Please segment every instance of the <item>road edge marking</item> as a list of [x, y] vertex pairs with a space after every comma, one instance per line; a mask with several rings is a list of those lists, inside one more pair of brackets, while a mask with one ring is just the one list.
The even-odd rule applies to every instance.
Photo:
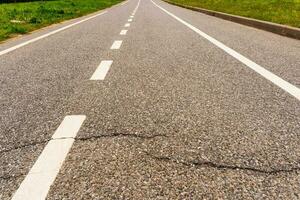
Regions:
[[124, 5], [128, 3], [129, 1], [130, 0], [126, 1], [120, 4], [123, 5]]
[[201, 36], [206, 39], [210, 42], [224, 51], [228, 54], [235, 58], [239, 61], [247, 66], [251, 69], [259, 74], [288, 93], [293, 96], [298, 100], [300, 101], [300, 89], [276, 75], [261, 66], [254, 62], [227, 46], [221, 42], [210, 36], [192, 25], [178, 17], [172, 13], [163, 8], [157, 4], [152, 0], [151, 1], [152, 3], [166, 13], [192, 30], [197, 33]]
[[62, 31], [70, 28], [74, 26], [89, 20], [102, 15], [108, 12], [106, 11], [102, 11], [102, 12], [92, 16], [86, 18], [74, 23], [67, 25], [63, 27], [50, 32], [37, 37], [21, 43], [19, 44], [4, 50], [0, 51], [0, 56], [1, 56], [8, 53], [13, 51], [17, 49], [32, 43], [50, 36]]

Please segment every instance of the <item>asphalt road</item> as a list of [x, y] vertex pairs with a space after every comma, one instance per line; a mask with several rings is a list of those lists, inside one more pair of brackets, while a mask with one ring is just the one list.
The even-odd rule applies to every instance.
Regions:
[[[44, 199], [43, 195], [50, 199], [300, 199], [300, 93], [300, 41], [284, 37], [170, 5], [158, 0], [140, 0], [131, 0], [123, 4], [114, 6], [87, 20], [89, 16], [59, 24], [7, 42], [0, 45], [0, 138], [0, 199]], [[247, 65], [249, 60], [281, 78], [287, 82], [269, 81], [268, 76], [257, 72]], [[214, 43], [211, 38], [239, 53], [237, 57]], [[66, 125], [64, 117], [81, 116], [80, 120], [72, 120]], [[201, 30], [206, 36], [201, 35], [197, 30]], [[239, 59], [242, 54], [247, 60]], [[280, 87], [287, 83], [289, 88]], [[68, 142], [69, 146], [59, 142]]]

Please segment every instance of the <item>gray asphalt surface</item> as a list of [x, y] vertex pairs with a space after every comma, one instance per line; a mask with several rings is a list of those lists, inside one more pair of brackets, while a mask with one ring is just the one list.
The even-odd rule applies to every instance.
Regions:
[[[300, 102], [295, 98], [230, 56], [165, 13], [148, 0], [142, 0], [127, 34], [122, 37], [119, 33], [137, 4], [138, 0], [131, 0], [126, 4], [109, 8], [107, 13], [4, 55], [0, 56], [0, 114], [0, 199], [10, 199], [63, 119], [66, 115], [83, 114], [88, 117], [80, 130], [73, 146], [48, 194], [48, 199], [300, 199]], [[300, 41], [291, 39], [180, 8], [155, 0], [159, 5], [294, 85], [300, 87]], [[90, 81], [89, 79], [101, 61], [108, 59], [114, 61], [104, 81]], [[2, 50], [65, 25], [61, 24], [0, 45]], [[109, 50], [114, 40], [124, 40], [120, 50]]]

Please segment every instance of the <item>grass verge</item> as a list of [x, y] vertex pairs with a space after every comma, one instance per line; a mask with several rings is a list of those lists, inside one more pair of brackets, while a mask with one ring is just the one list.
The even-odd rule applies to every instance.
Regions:
[[34, 2], [20, 3], [0, 4], [0, 42], [15, 35], [27, 33], [34, 30], [51, 24], [60, 22], [69, 19], [78, 17], [109, 7], [122, 1], [123, 0], [55, 0], [51, 1], [44, 1]]
[[296, 27], [300, 28], [300, 0], [168, 0], [171, 2], [196, 7], [217, 11], [257, 19], [287, 25]]

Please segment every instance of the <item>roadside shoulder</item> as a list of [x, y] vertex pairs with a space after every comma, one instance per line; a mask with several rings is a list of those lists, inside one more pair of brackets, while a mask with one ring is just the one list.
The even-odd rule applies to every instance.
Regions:
[[189, 6], [176, 3], [172, 2], [168, 0], [163, 0], [164, 2], [177, 6], [188, 9], [206, 14], [212, 16], [220, 18], [241, 24], [267, 31], [284, 36], [300, 40], [300, 29], [298, 28], [293, 27], [274, 23], [255, 19], [239, 16], [220, 12], [204, 9], [202, 8]]

